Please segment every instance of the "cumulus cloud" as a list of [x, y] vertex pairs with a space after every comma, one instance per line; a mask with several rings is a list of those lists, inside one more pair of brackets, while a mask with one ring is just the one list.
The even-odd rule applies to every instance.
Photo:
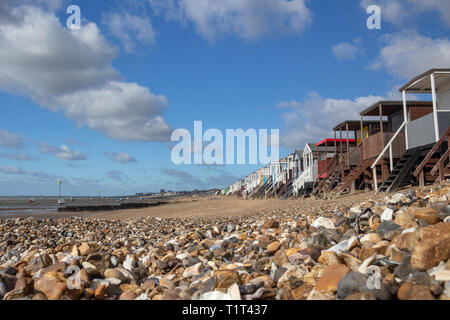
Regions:
[[134, 52], [137, 42], [145, 44], [155, 44], [156, 33], [153, 28], [151, 21], [148, 17], [132, 15], [127, 12], [121, 13], [105, 13], [102, 18], [102, 23], [106, 25], [110, 34], [119, 40], [126, 51], [130, 53]]
[[124, 164], [132, 162], [136, 162], [136, 159], [135, 159], [128, 154], [127, 153], [119, 152], [105, 152], [104, 155], [105, 155], [114, 162]]
[[35, 102], [53, 111], [60, 111], [68, 118], [76, 121], [79, 126], [87, 126], [114, 139], [126, 141], [168, 141], [171, 129], [162, 116], [169, 103], [166, 97], [153, 94], [149, 89], [140, 85], [121, 81], [119, 73], [112, 67], [112, 61], [117, 55], [117, 50], [108, 43], [95, 23], [87, 22], [78, 30], [69, 30], [63, 26], [55, 14], [37, 7], [10, 5], [7, 11], [21, 23], [10, 23], [6, 20], [0, 20], [0, 90], [28, 96]]
[[220, 34], [233, 34], [247, 40], [254, 40], [269, 34], [298, 34], [302, 32], [304, 28], [312, 22], [312, 14], [306, 5], [308, 0], [281, 0], [277, 1], [269, 0], [224, 0], [220, 1], [210, 0], [170, 0], [166, 1], [154, 0], [149, 0], [155, 14], [163, 14], [167, 20], [177, 20], [183, 22], [191, 22], [196, 29], [196, 31], [209, 41], [214, 41]]
[[383, 68], [389, 73], [401, 79], [407, 80], [415, 76], [432, 68], [447, 67], [450, 65], [450, 40], [446, 38], [440, 39], [435, 39], [420, 35], [416, 32], [412, 31], [405, 31], [398, 33], [388, 34], [382, 37], [381, 40], [384, 46], [381, 48], [379, 56], [369, 66], [375, 70]]
[[332, 138], [332, 128], [340, 122], [347, 120], [356, 120], [360, 118], [359, 114], [363, 109], [376, 102], [385, 98], [381, 96], [376, 96], [358, 97], [354, 99], [342, 99], [324, 98], [315, 92], [311, 92], [305, 101], [299, 102], [294, 100], [290, 101], [283, 101], [277, 104], [276, 108], [288, 110], [280, 116], [284, 121], [284, 127], [281, 131], [280, 143], [282, 147], [291, 148], [302, 149], [306, 143], [310, 143], [317, 142], [324, 138], [328, 137]]
[[0, 172], [4, 173], [5, 174], [23, 174], [25, 173], [23, 169], [21, 167], [15, 166], [9, 166], [1, 165], [0, 168]]
[[354, 43], [346, 42], [342, 42], [334, 46], [333, 46], [332, 50], [335, 57], [339, 60], [353, 60], [356, 56], [360, 50], [359, 46], [360, 42], [359, 38], [352, 42]]
[[0, 146], [7, 148], [16, 149], [18, 149], [23, 148], [24, 144], [24, 137], [22, 134], [14, 133], [10, 133], [8, 130], [4, 129], [0, 131]]
[[368, 0], [362, 0], [360, 3], [361, 7], [365, 9], [370, 5], [378, 5], [381, 7], [383, 20], [385, 20], [396, 25], [403, 25], [405, 22], [416, 23], [416, 16], [426, 12], [438, 12], [442, 20], [450, 27], [450, 1], [442, 0]]
[[53, 154], [59, 159], [67, 161], [73, 161], [86, 160], [87, 156], [77, 151], [72, 150], [67, 146], [63, 144], [61, 147], [58, 147], [41, 142], [37, 142], [37, 144], [39, 152], [46, 154]]

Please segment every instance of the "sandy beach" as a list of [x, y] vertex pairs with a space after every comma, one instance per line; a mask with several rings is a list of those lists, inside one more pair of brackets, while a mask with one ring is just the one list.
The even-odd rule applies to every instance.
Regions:
[[[159, 206], [140, 209], [132, 209], [111, 211], [83, 212], [49, 212], [45, 210], [40, 211], [27, 212], [26, 210], [12, 214], [0, 216], [0, 218], [25, 218], [29, 217], [40, 218], [50, 218], [54, 219], [76, 217], [102, 219], [130, 219], [151, 217], [168, 218], [193, 218], [218, 217], [229, 217], [242, 216], [254, 214], [264, 211], [279, 210], [304, 210], [311, 207], [322, 206], [332, 207], [337, 204], [363, 201], [365, 199], [381, 198], [373, 193], [358, 193], [360, 194], [351, 195], [330, 201], [316, 200], [314, 198], [282, 200], [270, 198], [271, 199], [245, 200], [233, 197], [225, 197], [221, 196], [209, 197], [191, 197], [171, 199], [166, 199], [167, 203]], [[49, 207], [52, 202], [48, 200], [45, 200]]]

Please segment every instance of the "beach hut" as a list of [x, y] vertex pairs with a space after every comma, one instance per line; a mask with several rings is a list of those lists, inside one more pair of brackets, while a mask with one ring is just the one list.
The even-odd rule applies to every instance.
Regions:
[[[326, 139], [316, 144], [318, 148], [318, 176], [314, 184], [313, 195], [318, 196], [326, 195], [329, 190], [333, 188], [340, 179], [347, 172], [348, 168], [355, 165], [356, 158], [359, 158], [358, 148], [356, 144], [357, 140], [354, 138], [350, 138], [348, 124], [347, 126], [346, 139], [342, 139], [342, 130], [340, 133], [340, 139], [336, 138], [337, 134], [335, 129], [334, 139]], [[356, 138], [356, 133], [354, 135]]]
[[[410, 167], [414, 168], [413, 177], [417, 179], [420, 185], [423, 186], [429, 182], [434, 182], [438, 179], [442, 181], [449, 172], [449, 159], [450, 151], [449, 146], [450, 124], [450, 69], [431, 69], [417, 76], [400, 88], [403, 99], [403, 122], [402, 126], [405, 133], [404, 140], [407, 151], [405, 154], [403, 161], [408, 161], [414, 164]], [[431, 107], [422, 109], [415, 112], [411, 110], [411, 106], [407, 99], [409, 92], [415, 95], [420, 94], [431, 95], [432, 103]], [[391, 164], [391, 172], [388, 183], [384, 183], [381, 187], [381, 191], [392, 189], [392, 184], [390, 181], [400, 176], [408, 174], [402, 166], [397, 166], [393, 169]], [[394, 138], [389, 141], [388, 145], [393, 144]]]
[[[371, 186], [378, 191], [378, 183], [383, 183], [383, 191], [391, 191], [406, 184], [413, 183], [410, 179], [411, 177], [408, 172], [414, 165], [417, 159], [416, 155], [406, 151], [408, 150], [406, 139], [407, 135], [405, 128], [404, 116], [406, 112], [406, 117], [412, 119], [417, 119], [428, 113], [432, 112], [432, 103], [428, 101], [379, 101], [368, 108], [361, 113], [361, 122], [363, 122], [365, 117], [378, 117], [380, 122], [379, 129], [373, 128], [367, 135], [362, 137], [361, 154], [361, 164], [353, 174], [352, 179], [364, 172], [366, 186]], [[380, 125], [385, 120], [387, 120], [387, 125]], [[401, 173], [391, 177], [391, 173]]]
[[304, 166], [303, 165], [303, 150], [295, 150], [294, 153], [294, 160], [293, 179], [294, 179], [298, 178], [303, 171]]
[[296, 197], [309, 194], [312, 192], [314, 182], [317, 178], [318, 174], [318, 148], [315, 144], [311, 143], [307, 143], [303, 151], [303, 170], [301, 174], [293, 181], [293, 193]]

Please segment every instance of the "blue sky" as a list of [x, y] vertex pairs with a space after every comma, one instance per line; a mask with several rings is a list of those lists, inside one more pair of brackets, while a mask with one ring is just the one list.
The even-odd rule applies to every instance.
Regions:
[[[64, 179], [63, 193], [74, 195], [113, 194], [201, 188], [225, 187], [259, 167], [254, 165], [202, 166], [172, 164], [170, 156], [170, 132], [178, 127], [193, 131], [194, 120], [202, 120], [204, 129], [280, 129], [280, 155], [284, 156], [308, 142], [316, 142], [331, 135], [331, 128], [341, 120], [357, 119], [358, 112], [377, 100], [398, 98], [398, 87], [413, 76], [432, 67], [450, 67], [450, 4], [445, 1], [391, 0], [365, 1], [252, 0], [92, 1], [66, 1], [62, 0], [16, 1], [6, 0], [0, 7], [0, 195], [35, 194], [52, 195], [57, 192], [56, 179]], [[71, 3], [81, 7], [81, 31], [75, 33], [66, 28], [66, 9]], [[370, 30], [365, 26], [368, 15], [365, 9], [370, 4], [381, 5], [382, 30]]]

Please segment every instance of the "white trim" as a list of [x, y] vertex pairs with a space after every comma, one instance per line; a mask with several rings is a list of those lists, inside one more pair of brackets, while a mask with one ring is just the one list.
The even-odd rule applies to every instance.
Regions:
[[434, 73], [433, 73], [430, 75], [431, 81], [432, 99], [433, 103], [433, 115], [434, 121], [435, 137], [437, 143], [439, 140], [439, 130], [437, 112], [437, 104], [436, 97], [435, 78]]
[[406, 149], [407, 151], [409, 146], [408, 141], [408, 123], [407, 108], [406, 91], [404, 90], [402, 91], [403, 105], [404, 116], [405, 130], [405, 137]]

